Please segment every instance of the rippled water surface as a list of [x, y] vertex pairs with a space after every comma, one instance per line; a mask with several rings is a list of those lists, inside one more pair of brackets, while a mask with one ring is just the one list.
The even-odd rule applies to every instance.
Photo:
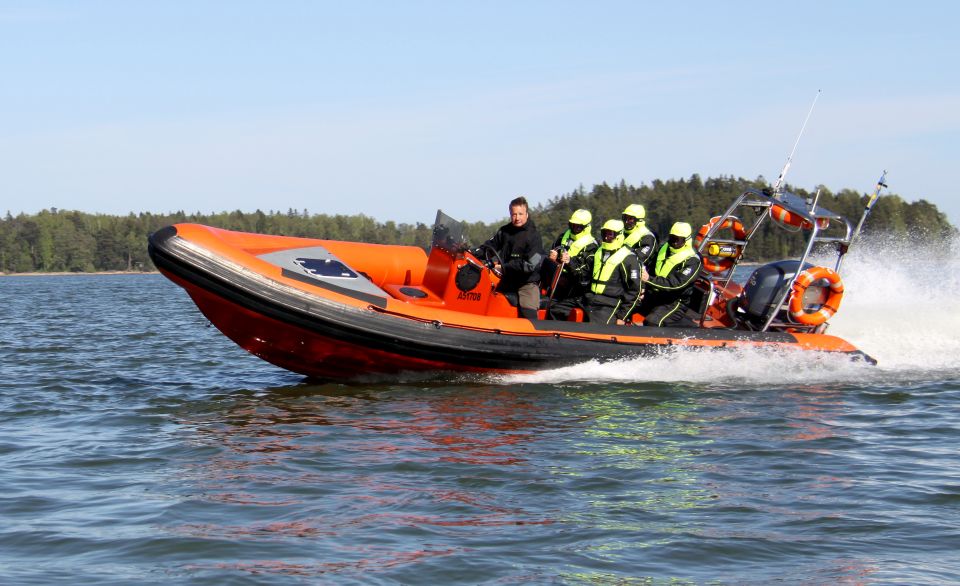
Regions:
[[590, 362], [532, 376], [355, 385], [312, 384], [248, 355], [211, 328], [183, 291], [159, 276], [0, 277], [0, 468], [0, 579], [3, 583], [196, 584], [432, 583], [713, 584], [951, 583], [960, 580], [960, 307], [939, 266], [936, 290], [922, 291], [909, 313], [898, 297], [914, 275], [863, 256], [844, 267], [848, 296], [831, 329], [880, 360], [877, 368], [823, 357], [745, 353], [737, 356], [681, 355], [603, 365]]

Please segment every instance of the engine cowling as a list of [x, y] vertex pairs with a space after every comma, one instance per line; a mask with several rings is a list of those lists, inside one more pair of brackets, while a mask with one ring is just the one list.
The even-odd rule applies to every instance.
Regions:
[[[737, 304], [738, 317], [747, 321], [756, 326], [760, 326], [768, 319], [771, 312], [777, 310], [775, 306], [782, 297], [784, 292], [790, 285], [798, 271], [813, 266], [806, 262], [800, 270], [800, 262], [796, 260], [783, 260], [764, 265], [756, 269], [747, 280]], [[780, 321], [786, 321], [786, 311], [781, 309]]]

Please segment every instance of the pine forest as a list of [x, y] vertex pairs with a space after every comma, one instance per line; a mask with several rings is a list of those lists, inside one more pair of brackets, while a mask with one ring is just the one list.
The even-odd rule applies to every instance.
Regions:
[[[8, 213], [0, 222], [0, 273], [135, 271], [154, 270], [147, 253], [147, 236], [165, 225], [183, 222], [199, 223], [233, 230], [304, 237], [429, 247], [433, 217], [414, 224], [379, 221], [363, 214], [349, 215], [310, 214], [307, 210], [226, 212], [208, 214], [176, 212], [167, 214], [143, 213], [117, 216], [51, 209], [31, 215]], [[665, 234], [674, 221], [688, 221], [696, 228], [725, 210], [734, 197], [748, 187], [763, 188], [768, 184], [762, 177], [752, 181], [741, 178], [723, 177], [705, 179], [695, 174], [688, 179], [658, 180], [636, 187], [622, 182], [612, 186], [604, 183], [587, 190], [583, 186], [531, 208], [531, 215], [548, 247], [565, 228], [570, 214], [579, 207], [592, 211], [595, 236], [605, 219], [618, 218], [626, 205], [637, 202], [646, 208], [648, 226], [658, 234]], [[935, 205], [923, 200], [908, 203], [898, 196], [885, 194], [879, 199], [864, 226], [864, 235], [887, 233], [895, 236], [951, 238], [957, 231]], [[760, 261], [798, 255], [800, 240], [768, 223], [750, 246], [754, 260]], [[863, 211], [868, 195], [847, 189], [834, 193], [821, 185], [819, 205], [847, 216], [855, 225]], [[518, 194], [500, 194], [504, 205], [504, 217], [492, 222], [465, 222], [471, 243], [480, 244], [507, 220], [507, 203]], [[456, 210], [437, 201], [437, 207], [456, 218]], [[793, 192], [808, 197], [814, 195], [801, 189]]]

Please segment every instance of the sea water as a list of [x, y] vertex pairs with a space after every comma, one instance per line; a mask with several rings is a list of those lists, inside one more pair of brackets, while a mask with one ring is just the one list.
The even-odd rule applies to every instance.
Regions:
[[249, 356], [210, 326], [182, 290], [158, 275], [0, 277], [0, 581], [5, 584], [436, 584], [770, 584], [942, 584], [960, 581], [960, 315], [957, 244], [933, 251], [893, 242], [873, 241], [854, 248], [841, 269], [847, 293], [830, 329], [878, 360], [878, 366], [800, 352], [666, 353], [658, 357], [601, 364], [589, 360], [534, 375], [433, 380], [385, 380], [361, 385], [315, 384]]

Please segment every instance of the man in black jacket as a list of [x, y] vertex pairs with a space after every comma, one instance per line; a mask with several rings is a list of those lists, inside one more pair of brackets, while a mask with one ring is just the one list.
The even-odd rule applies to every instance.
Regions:
[[511, 221], [500, 228], [484, 245], [496, 250], [503, 264], [497, 264], [494, 269], [502, 272], [502, 278], [496, 290], [507, 295], [516, 294], [518, 301], [518, 316], [536, 321], [540, 302], [540, 269], [545, 255], [540, 235], [533, 221], [529, 217], [527, 200], [521, 196], [511, 201], [509, 206]]

